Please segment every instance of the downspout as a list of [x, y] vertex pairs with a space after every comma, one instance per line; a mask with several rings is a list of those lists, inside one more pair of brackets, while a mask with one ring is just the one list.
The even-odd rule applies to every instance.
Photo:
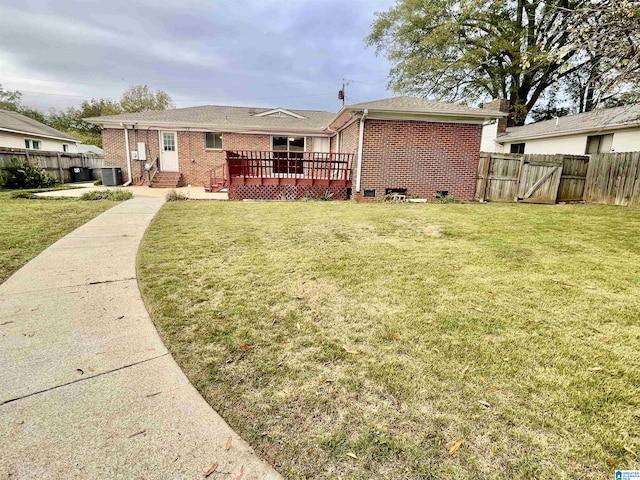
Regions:
[[364, 131], [365, 119], [368, 113], [368, 109], [364, 109], [363, 113], [360, 119], [359, 132], [358, 154], [357, 167], [356, 188], [356, 192], [359, 193], [361, 189], [361, 174], [363, 154]]
[[127, 165], [128, 176], [129, 180], [122, 186], [129, 186], [132, 182], [132, 173], [131, 162], [129, 142], [128, 134], [128, 130], [126, 126], [121, 121], [121, 126], [125, 127], [124, 128], [125, 146]]

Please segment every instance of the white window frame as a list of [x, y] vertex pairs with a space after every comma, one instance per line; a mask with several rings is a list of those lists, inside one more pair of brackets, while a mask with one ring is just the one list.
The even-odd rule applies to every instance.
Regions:
[[[42, 141], [29, 138], [24, 138], [25, 144], [25, 148], [31, 150], [42, 150]], [[36, 148], [35, 146], [36, 142], [38, 146]]]
[[[215, 151], [219, 151], [224, 150], [224, 133], [222, 132], [205, 132], [205, 150]], [[207, 147], [207, 134], [211, 134], [214, 135], [214, 145], [215, 143], [215, 137], [216, 135], [220, 135], [221, 139], [221, 146], [220, 148], [214, 147]]]
[[[303, 152], [307, 152], [307, 138], [306, 136], [296, 135], [285, 135], [282, 134], [278, 135], [271, 135], [271, 151], [275, 151], [273, 141], [275, 136], [280, 137], [285, 137], [288, 139], [292, 137], [297, 137], [298, 138], [302, 137], [304, 142]], [[289, 152], [293, 152], [289, 149], [289, 139], [287, 142], [287, 148], [286, 152], [291, 153]], [[281, 151], [285, 151], [283, 150], [278, 150]], [[297, 151], [293, 151], [294, 153]]]

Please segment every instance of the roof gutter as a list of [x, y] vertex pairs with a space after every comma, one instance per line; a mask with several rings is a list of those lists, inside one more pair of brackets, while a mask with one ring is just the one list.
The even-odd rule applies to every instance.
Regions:
[[362, 115], [360, 119], [359, 132], [358, 155], [357, 167], [356, 188], [356, 192], [359, 193], [361, 189], [361, 176], [363, 153], [364, 130], [365, 122], [365, 118], [368, 114], [368, 110], [364, 108]]

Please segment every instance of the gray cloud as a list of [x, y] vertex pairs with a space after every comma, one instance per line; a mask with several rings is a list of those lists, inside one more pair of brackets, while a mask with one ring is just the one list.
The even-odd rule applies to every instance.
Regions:
[[[364, 45], [375, 11], [388, 9], [393, 0], [313, 0], [309, 1], [279, 0], [185, 0], [160, 4], [152, 0], [126, 1], [29, 1], [5, 0], [0, 8], [3, 27], [0, 31], [0, 81], [6, 88], [24, 90], [25, 102], [40, 108], [69, 106], [89, 97], [118, 97], [127, 85], [144, 83], [167, 91], [180, 107], [207, 103], [323, 109], [334, 111], [341, 107], [336, 95], [343, 77], [353, 80], [347, 90], [347, 99], [354, 102], [390, 96], [385, 87], [389, 64]], [[31, 94], [27, 92], [48, 92], [56, 95]]]

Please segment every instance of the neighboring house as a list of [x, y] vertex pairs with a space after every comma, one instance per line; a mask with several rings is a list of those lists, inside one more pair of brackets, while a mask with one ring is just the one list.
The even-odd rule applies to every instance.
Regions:
[[64, 133], [16, 112], [0, 109], [0, 148], [12, 150], [16, 149], [39, 150], [62, 152], [78, 153], [78, 145], [80, 141]]
[[215, 106], [206, 106], [89, 118], [84, 120], [102, 126], [104, 156], [106, 165], [121, 167], [125, 181], [142, 181], [152, 176], [156, 186], [176, 186], [180, 184], [205, 185], [217, 189], [228, 187], [230, 198], [299, 198], [307, 194], [321, 194], [329, 190], [336, 198], [380, 198], [389, 192], [432, 198], [440, 191], [468, 201], [474, 196], [483, 123], [507, 115], [495, 110], [481, 109], [411, 97], [397, 97], [345, 106], [337, 114], [321, 111]]
[[103, 149], [97, 146], [89, 144], [79, 144], [78, 147], [78, 151], [79, 153], [83, 153], [91, 155], [103, 155]]
[[482, 150], [491, 152], [541, 154], [568, 154], [579, 155], [600, 153], [640, 151], [640, 104], [598, 110], [542, 121], [518, 127], [503, 128], [500, 121], [484, 126]]

